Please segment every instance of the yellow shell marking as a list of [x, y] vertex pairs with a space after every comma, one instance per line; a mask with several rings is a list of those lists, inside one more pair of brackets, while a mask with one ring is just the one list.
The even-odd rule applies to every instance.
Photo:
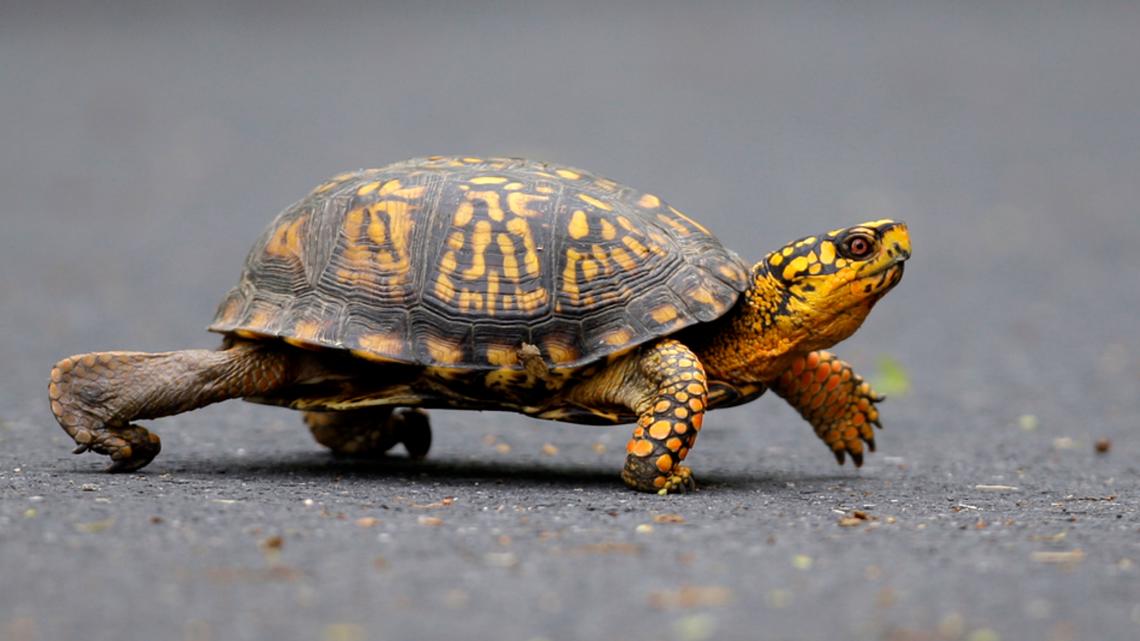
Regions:
[[457, 342], [439, 337], [431, 336], [425, 337], [425, 346], [430, 355], [436, 361], [450, 364], [459, 362], [462, 358], [463, 354], [461, 348]]
[[500, 184], [508, 182], [508, 178], [497, 176], [480, 176], [471, 179], [467, 182], [477, 185]]
[[651, 313], [652, 318], [659, 323], [667, 323], [677, 318], [678, 313], [676, 308], [671, 304], [666, 304], [654, 309]]
[[498, 366], [508, 366], [518, 364], [518, 351], [515, 347], [504, 345], [489, 345], [486, 349], [486, 358], [488, 363]]
[[395, 179], [387, 182], [379, 188], [378, 195], [382, 197], [395, 197], [410, 200], [416, 199], [422, 196], [426, 188], [423, 186], [403, 187], [399, 180]]
[[544, 342], [543, 347], [551, 362], [556, 363], [568, 363], [574, 361], [577, 357], [577, 353], [574, 348], [560, 341], [551, 339]]
[[557, 175], [567, 179], [573, 180], [577, 180], [581, 178], [581, 176], [579, 173], [566, 169], [555, 169]]
[[485, 259], [485, 250], [490, 243], [492, 238], [491, 223], [485, 220], [480, 220], [475, 225], [475, 229], [471, 237], [474, 253], [471, 266], [463, 271], [463, 277], [467, 280], [475, 280], [481, 278], [484, 274], [486, 270]]
[[386, 354], [397, 354], [402, 352], [403, 346], [403, 342], [401, 338], [394, 335], [377, 333], [364, 335], [357, 340], [357, 344], [366, 351]]
[[579, 199], [596, 208], [606, 211], [612, 211], [613, 209], [611, 205], [587, 194], [582, 193], [577, 195]]
[[470, 201], [477, 200], [483, 200], [486, 204], [487, 210], [487, 214], [492, 220], [501, 221], [504, 219], [504, 213], [501, 207], [500, 200], [500, 194], [496, 191], [471, 191], [466, 194], [466, 198]]
[[380, 182], [372, 182], [364, 185], [359, 188], [356, 192], [358, 196], [364, 196], [373, 192], [380, 186]]
[[669, 210], [682, 219], [706, 234], [711, 234], [711, 232], [705, 227], [674, 207], [670, 206]]
[[575, 239], [583, 238], [589, 234], [589, 224], [585, 212], [579, 209], [574, 211], [570, 220], [568, 230], [571, 237]]
[[636, 269], [637, 263], [635, 259], [627, 252], [623, 248], [615, 247], [611, 249], [610, 254], [611, 258], [623, 269], [629, 271]]
[[563, 292], [569, 296], [572, 301], [577, 302], [580, 290], [578, 285], [577, 276], [577, 263], [584, 256], [573, 248], [566, 249], [566, 264], [563, 274]]
[[617, 231], [613, 224], [604, 218], [599, 220], [603, 240], [613, 240], [616, 236]]
[[517, 281], [520, 275], [515, 246], [508, 233], [498, 233], [497, 238], [503, 263], [503, 274], [506, 278]]
[[539, 216], [540, 212], [531, 208], [531, 203], [540, 202], [545, 202], [549, 200], [549, 196], [531, 194], [522, 192], [512, 192], [507, 194], [507, 204], [510, 211], [516, 215], [526, 218], [531, 218]]
[[641, 196], [638, 201], [638, 205], [645, 208], [654, 209], [660, 207], [661, 203], [659, 198], [651, 194], [646, 193]]
[[603, 338], [606, 343], [613, 346], [619, 346], [624, 345], [630, 341], [633, 337], [632, 332], [627, 329], [622, 328], [607, 333]]
[[537, 275], [540, 270], [540, 265], [537, 253], [537, 248], [531, 233], [530, 227], [524, 219], [520, 218], [513, 218], [507, 222], [507, 229], [513, 234], [522, 238], [526, 252], [524, 262], [526, 270], [529, 275]]
[[306, 221], [306, 217], [299, 217], [287, 225], [283, 225], [276, 230], [266, 246], [266, 253], [278, 257], [300, 260], [302, 252], [301, 241], [303, 227]]

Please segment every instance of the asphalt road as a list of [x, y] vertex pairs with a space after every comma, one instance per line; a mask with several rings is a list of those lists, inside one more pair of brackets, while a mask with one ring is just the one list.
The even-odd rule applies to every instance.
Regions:
[[[1013, 10], [964, 5], [888, 10], [803, 2], [781, 10], [740, 2], [687, 7], [645, 1], [616, 8], [479, 2], [303, 9], [267, 3], [238, 9], [199, 3], [88, 8], [30, 3], [0, 9], [0, 639], [7, 641], [101, 640], [633, 639], [1119, 640], [1140, 638], [1140, 283], [1140, 81], [1140, 12], [1123, 2]], [[430, 153], [520, 154], [584, 167], [666, 196], [752, 259], [792, 238], [885, 215], [909, 222], [916, 249], [905, 279], [839, 353], [891, 389], [879, 451], [859, 470], [838, 466], [797, 416], [774, 397], [711, 415], [691, 461], [702, 487], [696, 494], [663, 498], [628, 492], [617, 479], [628, 429], [568, 426], [497, 414], [435, 412], [436, 445], [427, 463], [337, 461], [316, 447], [292, 412], [235, 402], [149, 423], [165, 440], [162, 455], [139, 475], [107, 476], [94, 455], [76, 456], [47, 411], [46, 378], [52, 362], [71, 353], [110, 349], [162, 350], [216, 345], [202, 329], [238, 273], [247, 247], [273, 215], [329, 174]]]

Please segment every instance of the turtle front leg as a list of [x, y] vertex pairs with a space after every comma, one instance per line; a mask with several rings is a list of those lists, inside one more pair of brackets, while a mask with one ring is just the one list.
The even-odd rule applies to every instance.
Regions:
[[107, 471], [126, 472], [143, 468], [160, 452], [160, 438], [130, 421], [173, 415], [226, 399], [265, 394], [277, 389], [289, 379], [289, 358], [286, 353], [266, 345], [240, 344], [221, 351], [191, 350], [161, 353], [111, 352], [78, 355], [63, 359], [52, 369], [49, 390], [51, 409], [59, 424], [77, 442], [76, 454], [89, 450], [110, 456], [112, 464]]
[[389, 405], [350, 410], [330, 411], [309, 411], [304, 413], [304, 420], [316, 441], [332, 450], [335, 454], [353, 456], [380, 456], [399, 443], [403, 443], [408, 452], [410, 458], [417, 460], [425, 457], [430, 448], [432, 438], [427, 413], [413, 408], [394, 410]]
[[637, 490], [665, 494], [695, 489], [695, 483], [690, 469], [681, 464], [693, 446], [702, 424], [707, 398], [706, 374], [698, 358], [688, 347], [676, 340], [667, 338], [615, 362], [571, 391], [567, 401], [584, 408], [630, 410], [640, 418], [627, 447], [627, 456], [621, 476], [627, 485]]
[[874, 426], [881, 427], [876, 404], [886, 398], [875, 393], [862, 377], [855, 373], [850, 365], [826, 351], [816, 351], [799, 358], [771, 385], [771, 389], [790, 403], [813, 427], [816, 433], [833, 452], [839, 464], [845, 463], [845, 455], [849, 453], [857, 468], [863, 463], [863, 443], [871, 452], [875, 451]]

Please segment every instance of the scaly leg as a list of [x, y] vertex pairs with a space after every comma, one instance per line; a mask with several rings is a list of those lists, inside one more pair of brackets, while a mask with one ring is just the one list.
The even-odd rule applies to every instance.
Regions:
[[160, 438], [130, 421], [156, 418], [183, 412], [223, 400], [268, 393], [283, 385], [289, 378], [289, 354], [270, 345], [239, 344], [221, 351], [193, 350], [162, 353], [112, 352], [78, 355], [63, 359], [52, 369], [49, 390], [52, 411], [60, 425], [77, 442], [76, 454], [89, 450], [110, 456], [112, 464], [107, 471], [122, 472], [137, 470], [148, 464], [161, 450]]
[[690, 468], [681, 464], [695, 443], [697, 434], [701, 428], [707, 399], [706, 378], [702, 364], [688, 347], [673, 339], [665, 339], [600, 377], [592, 393], [593, 399], [622, 403], [639, 414], [639, 420], [627, 447], [627, 455], [622, 475], [626, 484], [637, 490], [665, 494], [695, 489], [695, 484]]
[[771, 384], [771, 389], [790, 403], [813, 427], [816, 433], [833, 452], [839, 464], [845, 463], [845, 454], [849, 454], [857, 467], [863, 463], [863, 442], [873, 453], [875, 446], [873, 425], [881, 428], [876, 404], [886, 398], [876, 394], [866, 382], [848, 364], [826, 351], [816, 351], [796, 360], [782, 376]]
[[391, 406], [379, 406], [351, 410], [333, 411], [310, 411], [304, 413], [304, 420], [316, 441], [331, 449], [334, 453], [353, 456], [380, 456], [402, 441], [411, 459], [423, 459], [430, 448], [431, 434], [427, 414], [421, 410], [409, 408], [394, 411]]

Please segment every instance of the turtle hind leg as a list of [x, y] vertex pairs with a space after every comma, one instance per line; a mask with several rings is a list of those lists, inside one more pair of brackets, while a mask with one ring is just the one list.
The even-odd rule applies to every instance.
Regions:
[[109, 456], [113, 462], [107, 471], [124, 472], [137, 470], [148, 464], [161, 450], [159, 437], [131, 421], [173, 415], [226, 399], [265, 394], [278, 388], [289, 379], [289, 353], [266, 345], [242, 343], [225, 350], [189, 350], [163, 353], [111, 352], [78, 355], [63, 359], [52, 369], [49, 390], [51, 409], [58, 423], [77, 442], [76, 454], [89, 450]]
[[304, 413], [304, 422], [309, 428], [315, 440], [339, 455], [373, 457], [382, 455], [398, 444], [403, 443], [410, 457], [415, 460], [423, 459], [430, 448], [432, 438], [427, 413], [413, 408], [394, 410], [386, 405], [349, 410], [329, 411], [308, 411]]

